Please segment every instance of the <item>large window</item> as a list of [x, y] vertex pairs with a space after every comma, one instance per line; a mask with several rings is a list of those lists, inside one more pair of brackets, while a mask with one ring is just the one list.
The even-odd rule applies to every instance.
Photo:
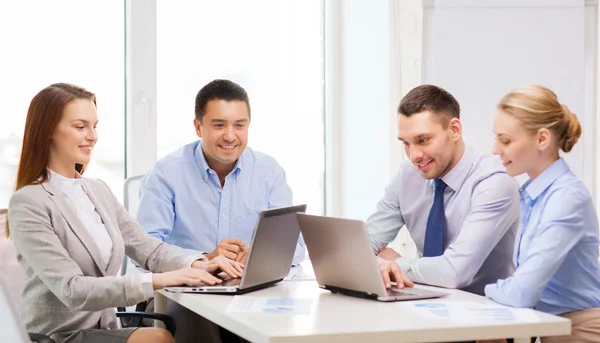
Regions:
[[248, 91], [252, 108], [252, 119], [249, 136], [249, 146], [276, 158], [286, 171], [288, 182], [293, 190], [295, 203], [307, 203], [309, 213], [323, 213], [324, 148], [323, 115], [323, 82], [322, 3], [318, 1], [290, 1], [270, 0], [250, 1], [157, 1], [157, 40], [158, 128], [157, 141], [159, 158], [196, 139], [193, 125], [195, 96], [202, 86], [214, 79], [221, 78], [231, 79], [241, 85]]
[[85, 175], [102, 178], [121, 199], [124, 174], [124, 87], [123, 83], [124, 67], [124, 2], [99, 0], [91, 1], [67, 0], [56, 1], [34, 0], [0, 2], [0, 45], [2, 49], [0, 56], [0, 90], [1, 97], [0, 110], [0, 208], [5, 208], [13, 191], [27, 110], [32, 97], [46, 86], [58, 82], [67, 82], [82, 86], [97, 94], [98, 99], [99, 139], [91, 164]]

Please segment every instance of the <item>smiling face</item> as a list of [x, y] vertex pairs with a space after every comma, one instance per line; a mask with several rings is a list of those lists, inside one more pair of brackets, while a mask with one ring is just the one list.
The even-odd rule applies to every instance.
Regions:
[[[49, 154], [49, 167], [58, 172], [62, 170], [74, 170], [75, 164], [87, 165], [90, 161], [91, 155], [98, 138], [96, 131], [96, 127], [98, 120], [96, 111], [96, 107], [93, 101], [88, 99], [75, 99], [66, 104], [63, 110], [61, 118], [51, 138]], [[65, 176], [72, 177], [72, 175], [66, 175]]]
[[398, 122], [399, 128], [399, 140], [403, 142], [406, 154], [417, 168], [422, 176], [426, 179], [440, 178], [447, 174], [458, 162], [462, 156], [463, 151], [458, 145], [462, 142], [461, 131], [462, 130], [460, 120], [456, 118], [449, 119], [448, 125], [445, 129], [440, 121], [444, 120], [443, 115], [433, 113], [429, 111], [425, 111], [408, 116], [400, 114]]
[[538, 146], [539, 139], [538, 134], [533, 133], [525, 129], [520, 121], [506, 112], [499, 110], [494, 120], [494, 132], [496, 139], [492, 152], [494, 154], [499, 155], [506, 169], [507, 174], [511, 176], [516, 176], [525, 173], [530, 173], [539, 168], [541, 152]]
[[217, 99], [206, 102], [205, 113], [200, 122], [194, 118], [194, 123], [196, 130], [198, 136], [202, 138], [202, 149], [210, 168], [220, 174], [227, 173], [232, 170], [237, 160], [246, 148], [248, 139], [248, 130], [250, 122], [248, 107], [245, 102], [236, 100], [230, 101]]

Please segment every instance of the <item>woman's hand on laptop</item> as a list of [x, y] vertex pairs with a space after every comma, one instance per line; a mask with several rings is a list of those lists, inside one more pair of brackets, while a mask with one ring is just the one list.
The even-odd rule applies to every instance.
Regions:
[[192, 267], [186, 267], [181, 269], [169, 272], [159, 273], [152, 273], [152, 285], [155, 290], [171, 286], [180, 286], [184, 285], [189, 286], [198, 286], [202, 284], [214, 285], [223, 282], [206, 270], [204, 270]]
[[386, 288], [391, 288], [393, 280], [396, 284], [396, 288], [412, 287], [414, 286], [413, 282], [404, 274], [398, 265], [395, 261], [390, 261], [377, 257], [378, 266], [380, 271]]
[[232, 278], [238, 278], [242, 276], [244, 265], [236, 261], [231, 260], [223, 256], [217, 256], [204, 265], [207, 271], [214, 274], [214, 273], [222, 271], [224, 272]]

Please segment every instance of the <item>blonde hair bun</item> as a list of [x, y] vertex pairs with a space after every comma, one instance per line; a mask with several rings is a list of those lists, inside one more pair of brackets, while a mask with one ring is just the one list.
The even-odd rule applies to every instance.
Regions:
[[560, 104], [564, 114], [566, 130], [564, 140], [563, 140], [560, 148], [565, 152], [570, 152], [575, 144], [576, 144], [582, 133], [582, 128], [580, 123], [576, 114], [570, 111], [570, 110], [565, 104]]
[[523, 125], [525, 129], [535, 132], [543, 128], [547, 129], [553, 133], [556, 137], [558, 147], [565, 152], [570, 152], [582, 134], [582, 128], [576, 115], [570, 111], [566, 105], [560, 103], [557, 96], [553, 91], [546, 87], [538, 85], [523, 85], [511, 91], [500, 100], [498, 108], [519, 120]]

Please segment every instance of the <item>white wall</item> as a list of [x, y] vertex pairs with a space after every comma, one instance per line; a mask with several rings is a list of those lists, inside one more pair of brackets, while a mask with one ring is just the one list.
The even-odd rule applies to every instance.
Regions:
[[430, 3], [424, 14], [424, 82], [439, 85], [453, 94], [460, 103], [465, 141], [481, 151], [490, 151], [493, 144], [492, 123], [498, 100], [512, 88], [522, 84], [532, 83], [545, 85], [556, 92], [560, 101], [568, 106], [577, 115], [584, 129], [582, 139], [565, 158], [574, 172], [584, 180], [590, 191], [595, 192], [595, 129], [595, 115], [586, 112], [585, 21], [584, 0], [555, 0], [551, 1], [525, 0], [514, 1], [506, 0], [438, 0]]
[[[597, 50], [598, 28], [596, 0], [581, 0], [416, 0], [390, 1], [328, 0], [326, 4], [326, 108], [327, 143], [326, 214], [365, 220], [373, 211], [388, 182], [404, 158], [401, 147], [396, 138], [396, 107], [401, 97], [414, 87], [425, 82], [439, 84], [455, 94], [462, 106], [466, 140], [481, 150], [490, 152], [493, 141], [492, 122], [496, 103], [508, 90], [522, 83], [535, 82], [545, 84], [557, 90], [560, 98], [577, 114], [584, 125], [584, 137], [566, 158], [594, 194], [596, 181], [596, 141], [592, 132], [596, 131], [598, 62]], [[408, 235], [401, 234], [393, 246], [400, 250], [408, 248], [414, 254]], [[440, 13], [432, 20], [431, 12], [434, 5]], [[437, 36], [435, 45], [431, 37], [433, 29]], [[452, 17], [458, 11], [461, 18]]]

